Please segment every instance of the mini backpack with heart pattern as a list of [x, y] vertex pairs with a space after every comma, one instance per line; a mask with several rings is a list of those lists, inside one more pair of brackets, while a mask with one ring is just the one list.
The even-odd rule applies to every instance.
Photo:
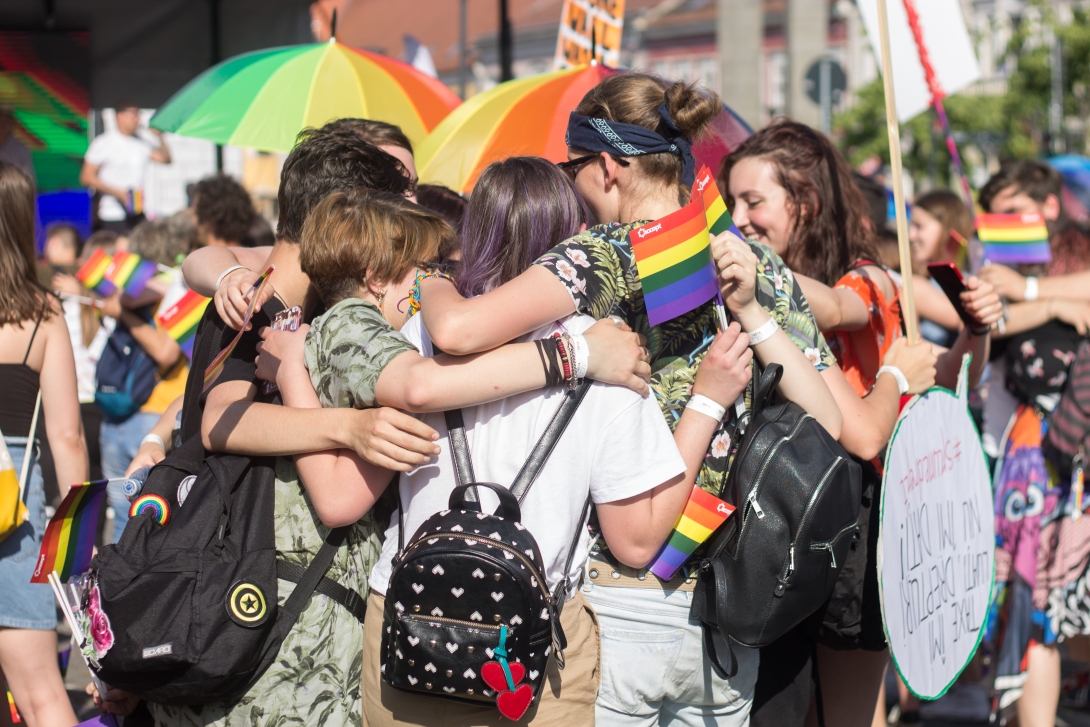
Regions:
[[[504, 716], [518, 721], [539, 696], [550, 657], [562, 668], [565, 642], [559, 614], [571, 585], [567, 575], [590, 507], [588, 498], [565, 565], [563, 581], [550, 594], [540, 551], [532, 534], [520, 522], [520, 504], [586, 393], [588, 381], [568, 393], [509, 489], [494, 484], [475, 482], [460, 411], [447, 412], [446, 417], [458, 485], [450, 495], [449, 508], [428, 518], [405, 546], [402, 526], [385, 601], [380, 655], [383, 681], [399, 690], [478, 703], [495, 704]], [[489, 487], [500, 499], [496, 514], [482, 513], [476, 487]]]

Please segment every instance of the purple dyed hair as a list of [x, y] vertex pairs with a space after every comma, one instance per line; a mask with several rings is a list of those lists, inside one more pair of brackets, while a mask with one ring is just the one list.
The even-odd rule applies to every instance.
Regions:
[[466, 211], [461, 234], [462, 256], [456, 280], [461, 294], [468, 297], [482, 294], [516, 277], [530, 267], [537, 258], [554, 246], [579, 232], [581, 225], [589, 221], [590, 214], [567, 175], [555, 165], [540, 157], [520, 156], [493, 163], [486, 168], [475, 185]]

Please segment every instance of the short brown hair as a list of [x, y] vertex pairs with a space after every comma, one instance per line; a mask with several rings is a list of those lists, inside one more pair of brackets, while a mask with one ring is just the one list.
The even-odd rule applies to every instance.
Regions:
[[368, 283], [380, 284], [400, 280], [420, 261], [430, 261], [435, 258], [440, 247], [450, 243], [455, 232], [443, 219], [400, 196], [376, 191], [353, 190], [330, 194], [320, 202], [306, 219], [300, 239], [300, 265], [327, 306], [356, 295], [359, 286]]
[[985, 211], [991, 211], [991, 204], [996, 196], [1009, 187], [1015, 186], [1019, 192], [1024, 193], [1036, 202], [1042, 204], [1053, 194], [1062, 203], [1063, 178], [1059, 172], [1048, 164], [1035, 160], [1024, 160], [1005, 164], [992, 176], [979, 193], [979, 202]]
[[334, 133], [345, 132], [355, 134], [364, 140], [377, 146], [394, 146], [406, 149], [411, 155], [414, 151], [410, 141], [399, 126], [380, 121], [358, 118], [343, 118], [327, 123], [322, 129]]

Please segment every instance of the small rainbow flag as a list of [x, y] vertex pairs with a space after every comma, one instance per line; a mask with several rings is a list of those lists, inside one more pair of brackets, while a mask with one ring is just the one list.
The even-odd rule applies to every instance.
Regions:
[[645, 303], [650, 324], [657, 325], [695, 309], [718, 294], [716, 267], [711, 255], [709, 230], [702, 199], [698, 197], [685, 207], [632, 232], [633, 249], [643, 289]]
[[740, 238], [745, 239], [735, 224], [718, 189], [710, 170], [704, 165], [695, 179], [693, 188], [694, 196], [699, 195], [702, 199], [708, 223], [710, 235], [714, 236], [726, 231], [731, 231]]
[[134, 189], [129, 192], [128, 210], [133, 215], [139, 215], [144, 213], [144, 195], [142, 190], [138, 189]]
[[116, 292], [116, 288], [106, 275], [112, 264], [112, 259], [101, 249], [96, 249], [89, 259], [76, 273], [76, 277], [83, 286], [106, 298]]
[[150, 280], [158, 274], [158, 267], [154, 262], [147, 260], [136, 254], [125, 252], [116, 252], [110, 268], [106, 273], [106, 277], [117, 287], [123, 289], [126, 294], [135, 297], [142, 293]]
[[250, 300], [248, 308], [241, 327], [234, 338], [213, 360], [205, 370], [202, 391], [207, 391], [219, 376], [227, 359], [236, 347], [252, 317], [255, 309], [255, 305], [261, 294], [275, 266], [270, 266], [251, 287], [249, 292]]
[[157, 318], [161, 327], [178, 343], [186, 357], [192, 360], [192, 353], [197, 327], [210, 300], [189, 289], [183, 297]]
[[48, 583], [49, 574], [56, 571], [62, 583], [85, 571], [90, 567], [100, 513], [105, 499], [108, 480], [98, 480], [73, 486], [47, 525], [31, 583]]
[[702, 543], [726, 520], [736, 508], [695, 485], [684, 510], [673, 532], [662, 548], [649, 570], [663, 580], [669, 581], [676, 572], [696, 549]]
[[985, 258], [993, 263], [1012, 264], [1035, 264], [1051, 262], [1051, 251], [1046, 223], [1039, 213], [1030, 214], [981, 214], [976, 217], [976, 224], [978, 236], [984, 247]]

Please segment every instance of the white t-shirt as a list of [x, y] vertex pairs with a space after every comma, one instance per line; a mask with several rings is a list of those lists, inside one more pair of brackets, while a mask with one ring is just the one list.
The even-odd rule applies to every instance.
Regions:
[[[138, 136], [129, 136], [112, 129], [100, 135], [92, 141], [85, 156], [85, 161], [99, 167], [99, 178], [108, 185], [125, 190], [134, 190], [143, 188], [146, 170], [153, 148], [151, 142]], [[102, 195], [99, 204], [99, 218], [108, 221], [117, 221], [126, 219], [126, 210], [118, 200], [109, 195]]]
[[[580, 583], [580, 574], [592, 543], [588, 530], [579, 519], [588, 495], [594, 503], [607, 503], [636, 496], [685, 472], [685, 465], [654, 396], [644, 398], [624, 387], [593, 383], [522, 504], [522, 522], [538, 542], [551, 591], [561, 581], [564, 562], [577, 531], [580, 539], [569, 575], [573, 589]], [[562, 401], [561, 386], [545, 391], [533, 391], [462, 410], [476, 479], [509, 487]], [[448, 507], [449, 495], [456, 485], [443, 413], [423, 415], [422, 420], [443, 435], [438, 443], [442, 450], [433, 462], [401, 475], [399, 497], [406, 510], [406, 543], [428, 517]], [[370, 588], [380, 595], [387, 591], [392, 560], [398, 549], [398, 514], [394, 512], [379, 561], [369, 578]], [[433, 348], [417, 315], [400, 331], [427, 356]], [[562, 323], [569, 332], [582, 332], [596, 321], [586, 316], [575, 316]], [[483, 510], [493, 512], [499, 499], [487, 488], [480, 488]], [[527, 336], [525, 340], [541, 338], [560, 328], [552, 324]]]
[[69, 330], [74, 357], [77, 377], [78, 395], [80, 403], [93, 403], [97, 381], [97, 364], [107, 341], [115, 328], [116, 320], [110, 317], [103, 317], [100, 325], [89, 346], [84, 346], [82, 330], [80, 302], [74, 299], [64, 299], [62, 305], [65, 320]]

